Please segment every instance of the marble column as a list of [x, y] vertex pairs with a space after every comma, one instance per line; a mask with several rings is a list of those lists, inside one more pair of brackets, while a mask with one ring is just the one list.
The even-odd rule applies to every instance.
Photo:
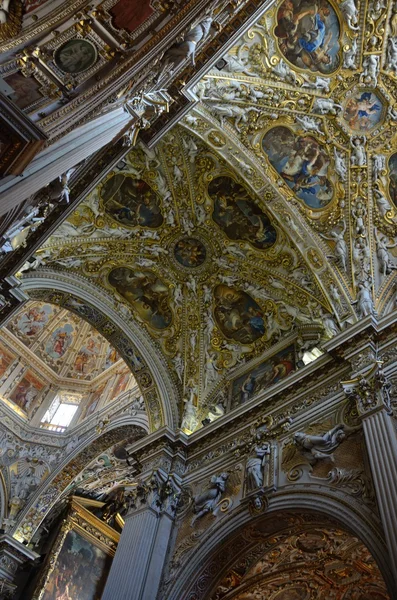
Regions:
[[362, 423], [376, 496], [389, 554], [390, 563], [397, 590], [397, 433], [395, 419], [391, 410], [389, 392], [391, 386], [384, 374], [381, 361], [377, 361], [365, 374], [353, 380], [342, 383], [346, 395], [355, 401]]
[[157, 595], [164, 564], [166, 559], [169, 540], [172, 531], [177, 500], [180, 490], [175, 477], [163, 473], [157, 470], [149, 483], [138, 487], [134, 492], [130, 506], [130, 513], [124, 518], [125, 523], [103, 594], [102, 600], [154, 600]]

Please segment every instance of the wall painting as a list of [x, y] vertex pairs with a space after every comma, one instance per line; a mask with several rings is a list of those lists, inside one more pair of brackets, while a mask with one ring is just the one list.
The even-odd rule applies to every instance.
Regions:
[[155, 193], [145, 181], [138, 179], [120, 173], [118, 174], [112, 174], [102, 186], [100, 190], [100, 194], [104, 205], [105, 211], [114, 219], [121, 224], [132, 227], [139, 226], [151, 228], [157, 228], [161, 226], [163, 222], [163, 217], [161, 211], [160, 197]]
[[63, 357], [66, 352], [70, 346], [73, 340], [74, 332], [74, 327], [68, 323], [58, 328], [51, 334], [51, 336], [45, 345], [45, 350], [48, 355], [55, 360]]
[[100, 348], [100, 342], [94, 337], [89, 337], [84, 345], [80, 349], [77, 354], [74, 360], [73, 365], [71, 370], [80, 377], [84, 377], [90, 375], [95, 367], [96, 363], [97, 356]]
[[213, 208], [212, 217], [216, 224], [222, 229], [229, 239], [234, 240], [245, 240], [252, 244], [255, 248], [264, 249], [271, 247], [275, 242], [277, 237], [275, 228], [271, 224], [269, 219], [265, 213], [259, 208], [250, 196], [247, 190], [241, 185], [228, 176], [220, 176], [211, 181], [208, 187], [208, 193], [213, 202]]
[[14, 92], [10, 97], [20, 109], [24, 109], [43, 98], [43, 94], [39, 91], [41, 86], [39, 82], [32, 76], [28, 77], [23, 76], [20, 72], [16, 72], [4, 78], [7, 84], [13, 88]]
[[7, 351], [4, 347], [0, 346], [0, 377], [2, 377], [5, 372], [14, 360], [16, 358]]
[[107, 382], [103, 382], [105, 383], [100, 384], [98, 388], [92, 392], [91, 396], [88, 401], [82, 412], [81, 419], [83, 419], [91, 415], [96, 409], [104, 391], [106, 386]]
[[36, 338], [41, 332], [54, 314], [54, 307], [48, 304], [39, 304], [31, 306], [25, 311], [17, 317], [15, 327], [23, 336], [32, 339]]
[[335, 73], [340, 63], [340, 24], [337, 16], [331, 4], [326, 0], [302, 2], [301, 0], [284, 0], [278, 9], [276, 18], [277, 22], [274, 32], [281, 53], [291, 64], [300, 69], [327, 74]]
[[83, 537], [79, 532], [72, 529], [66, 535], [49, 578], [47, 579], [41, 600], [100, 600], [110, 568], [112, 560], [111, 556]]
[[126, 372], [120, 373], [111, 392], [109, 396], [108, 401], [109, 402], [117, 398], [120, 394], [126, 390], [130, 379], [131, 373], [128, 369]]
[[215, 302], [214, 315], [217, 323], [221, 331], [226, 337], [242, 344], [251, 344], [260, 338], [265, 334], [265, 321], [263, 311], [253, 298], [245, 292], [223, 284], [219, 284], [214, 291]]
[[143, 321], [155, 329], [161, 330], [166, 328], [172, 323], [172, 312], [169, 305], [169, 288], [155, 274], [147, 271], [134, 271], [126, 267], [119, 267], [110, 271], [108, 278], [110, 285], [131, 304], [135, 311]]
[[380, 124], [383, 114], [383, 105], [381, 101], [374, 92], [367, 90], [362, 90], [347, 96], [342, 103], [343, 109], [342, 118], [351, 130], [363, 133], [370, 131]]
[[105, 369], [109, 368], [114, 364], [120, 359], [120, 356], [116, 349], [109, 345], [106, 355], [105, 362]]
[[266, 360], [247, 373], [237, 378], [232, 382], [231, 391], [231, 408], [234, 408], [249, 401], [255, 395], [272, 385], [277, 383], [295, 371], [296, 367], [295, 350], [294, 345], [290, 345]]
[[321, 209], [328, 205], [334, 194], [334, 187], [329, 178], [330, 164], [330, 159], [324, 147], [312, 136], [306, 134], [298, 135], [285, 126], [277, 126], [270, 129], [265, 135], [262, 141], [262, 147], [272, 165], [294, 192], [298, 198], [304, 201], [307, 206], [313, 209]]
[[28, 371], [13, 390], [9, 396], [9, 400], [10, 400], [30, 416], [32, 416], [34, 410], [38, 408], [37, 402], [44, 387], [44, 383], [40, 381], [29, 371]]
[[124, 29], [131, 33], [132, 33], [139, 27], [153, 14], [154, 10], [151, 6], [150, 0], [120, 0], [108, 11], [112, 16], [112, 24], [117, 29]]

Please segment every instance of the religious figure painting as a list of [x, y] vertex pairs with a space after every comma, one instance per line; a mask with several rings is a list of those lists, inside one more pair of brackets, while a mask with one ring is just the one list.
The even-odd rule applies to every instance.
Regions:
[[0, 378], [3, 375], [12, 362], [13, 362], [14, 358], [4, 347], [0, 346]]
[[389, 188], [390, 198], [396, 208], [397, 208], [397, 153], [394, 153], [390, 158], [388, 163], [389, 171]]
[[42, 331], [54, 313], [54, 307], [48, 304], [42, 304], [30, 306], [28, 309], [18, 316], [15, 326], [18, 331], [25, 337], [32, 339], [36, 338], [38, 334]]
[[100, 193], [106, 213], [121, 224], [130, 227], [140, 226], [151, 228], [157, 228], [161, 226], [164, 220], [162, 215], [160, 198], [150, 187], [146, 182], [140, 179], [136, 179], [130, 176], [118, 173], [113, 175], [105, 182], [101, 188]]
[[277, 22], [274, 32], [280, 51], [285, 59], [297, 68], [328, 75], [334, 73], [340, 64], [340, 24], [337, 16], [330, 2], [323, 0], [316, 2], [312, 0], [284, 0], [279, 7], [276, 18]]
[[112, 25], [117, 29], [122, 29], [132, 33], [135, 31], [153, 14], [154, 10], [151, 5], [150, 0], [120, 0], [108, 11], [112, 16]]
[[342, 117], [352, 131], [365, 132], [373, 129], [379, 124], [382, 117], [382, 103], [372, 91], [365, 90], [357, 92], [347, 98], [343, 103], [344, 111], [343, 109]]
[[89, 416], [94, 412], [97, 407], [100, 400], [105, 389], [107, 382], [103, 382], [92, 393], [89, 399], [82, 412], [81, 419], [83, 419]]
[[42, 600], [100, 600], [111, 564], [111, 557], [103, 550], [86, 539], [78, 532], [72, 529], [66, 535], [52, 571], [46, 583]]
[[228, 338], [242, 344], [251, 344], [260, 338], [266, 333], [265, 326], [265, 320], [263, 311], [253, 298], [245, 292], [223, 284], [219, 284], [214, 291], [215, 302], [214, 315], [218, 325], [223, 334]]
[[128, 385], [131, 374], [130, 370], [126, 370], [118, 375], [118, 377], [115, 382], [115, 384], [111, 392], [108, 400], [109, 402], [117, 398], [120, 394], [126, 390]]
[[330, 179], [330, 159], [325, 149], [313, 136], [305, 134], [300, 135], [295, 133], [285, 126], [277, 126], [270, 129], [265, 135], [262, 141], [262, 148], [267, 155], [270, 163], [281, 176], [296, 195], [300, 199], [311, 209], [321, 209], [328, 205], [334, 195], [334, 187]]
[[105, 362], [105, 369], [106, 369], [110, 367], [117, 362], [120, 358], [120, 356], [116, 349], [109, 345], [108, 349], [106, 353]]
[[74, 327], [70, 324], [67, 323], [54, 331], [45, 345], [45, 351], [51, 358], [56, 359], [62, 358], [70, 346], [73, 340], [74, 334]]
[[20, 109], [24, 109], [43, 98], [43, 94], [39, 92], [40, 84], [33, 76], [27, 77], [18, 72], [16, 72], [4, 78], [7, 84], [11, 86], [13, 90], [13, 93], [10, 97]]
[[177, 261], [186, 268], [195, 268], [201, 266], [204, 262], [206, 258], [206, 249], [203, 243], [197, 239], [189, 237], [184, 237], [177, 242], [174, 249], [174, 254]]
[[234, 408], [249, 401], [255, 395], [272, 385], [279, 382], [293, 372], [296, 367], [295, 352], [294, 345], [291, 345], [276, 354], [263, 362], [247, 373], [235, 379], [232, 384], [231, 397], [231, 407]]
[[119, 267], [111, 270], [108, 276], [108, 280], [111, 286], [116, 289], [118, 293], [130, 303], [138, 316], [151, 327], [155, 329], [162, 330], [168, 327], [172, 321], [172, 312], [169, 303], [169, 291], [168, 286], [161, 281], [154, 273], [147, 271], [139, 270], [135, 270], [125, 267]]
[[40, 381], [29, 371], [28, 371], [10, 394], [9, 399], [25, 412], [26, 412], [30, 418], [38, 407], [37, 402], [39, 400], [40, 392], [44, 389], [44, 384]]
[[277, 235], [275, 230], [266, 214], [258, 207], [244, 187], [229, 176], [221, 176], [212, 180], [208, 187], [208, 193], [213, 202], [212, 218], [215, 222], [231, 240], [242, 240], [247, 241], [255, 247], [261, 250], [271, 247], [275, 243]]
[[92, 371], [95, 367], [99, 349], [100, 349], [100, 342], [94, 337], [89, 337], [84, 345], [81, 347], [76, 356], [73, 363], [72, 370], [79, 376], [83, 377], [91, 374]]
[[86, 40], [78, 38], [74, 38], [69, 40], [58, 49], [55, 54], [55, 63], [59, 69], [66, 73], [74, 75], [78, 74], [87, 70], [93, 66], [97, 59], [97, 51], [94, 44]]

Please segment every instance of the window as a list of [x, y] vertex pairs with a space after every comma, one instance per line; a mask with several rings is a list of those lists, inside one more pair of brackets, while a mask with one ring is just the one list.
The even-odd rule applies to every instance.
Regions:
[[40, 427], [61, 433], [65, 431], [70, 424], [79, 406], [81, 396], [63, 393], [57, 395], [54, 399], [41, 421]]

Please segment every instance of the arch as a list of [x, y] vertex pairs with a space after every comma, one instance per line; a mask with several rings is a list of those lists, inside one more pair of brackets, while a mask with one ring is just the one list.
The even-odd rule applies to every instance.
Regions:
[[[311, 486], [310, 491], [291, 489], [277, 493], [269, 499], [269, 506], [265, 513], [254, 519], [250, 512], [248, 504], [242, 505], [218, 526], [213, 528], [196, 551], [183, 565], [183, 569], [177, 571], [173, 580], [175, 582], [164, 598], [168, 600], [178, 600], [183, 597], [187, 600], [207, 600], [209, 593], [236, 561], [239, 556], [238, 535], [243, 537], [241, 547], [244, 552], [247, 543], [244, 537], [244, 531], [249, 525], [291, 513], [311, 515], [317, 515], [339, 526], [359, 538], [371, 553], [378, 566], [390, 593], [395, 589], [389, 564], [387, 550], [382, 539], [381, 527], [374, 524], [374, 515], [369, 508], [361, 504], [353, 508], [351, 497], [341, 494], [337, 497], [322, 486]], [[222, 547], [226, 547], [229, 543], [232, 547], [228, 557], [222, 561], [219, 554]], [[270, 535], [276, 535], [275, 530]]]
[[[179, 426], [178, 405], [178, 393], [167, 366], [148, 335], [133, 319], [121, 314], [115, 309], [114, 300], [110, 295], [81, 276], [47, 269], [36, 273], [24, 275], [21, 288], [33, 298], [40, 298], [55, 304], [59, 304], [78, 314], [95, 328], [117, 348], [134, 375], [141, 389], [146, 405], [151, 431], [165, 425], [175, 429]], [[67, 302], [71, 297], [84, 303], [83, 307], [90, 306], [92, 315], [100, 317], [100, 322], [96, 322], [88, 316], [88, 310], [79, 312]], [[134, 354], [144, 366], [138, 369], [132, 366], [131, 347]]]
[[56, 468], [38, 489], [18, 517], [17, 521], [11, 532], [18, 541], [29, 542], [39, 527], [68, 486], [80, 472], [100, 454], [112, 446], [126, 440], [138, 441], [148, 433], [142, 426], [142, 420], [138, 417], [124, 416], [109, 423], [100, 434], [94, 429], [85, 437], [83, 442], [66, 455]]

